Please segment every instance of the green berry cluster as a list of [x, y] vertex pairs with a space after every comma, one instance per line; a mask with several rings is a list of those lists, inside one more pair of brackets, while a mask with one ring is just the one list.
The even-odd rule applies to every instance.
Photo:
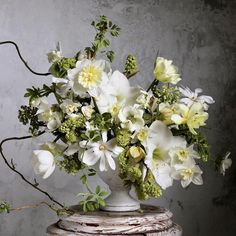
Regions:
[[129, 143], [130, 145], [131, 135], [131, 134], [129, 130], [127, 129], [119, 129], [116, 134], [116, 139], [119, 146], [126, 147]]
[[132, 55], [128, 55], [126, 59], [124, 74], [128, 77], [129, 77], [134, 74], [137, 73], [138, 69], [138, 64], [136, 58]]
[[75, 142], [76, 141], [78, 136], [79, 136], [79, 130], [84, 127], [85, 123], [85, 117], [81, 114], [79, 114], [75, 117], [71, 117], [67, 119], [67, 120], [63, 122], [59, 128], [59, 130], [60, 132], [65, 134], [65, 138], [69, 141], [71, 142]]
[[179, 101], [180, 95], [178, 88], [176, 86], [174, 87], [168, 87], [167, 85], [163, 85], [162, 88], [158, 88], [157, 86], [154, 86], [152, 90], [154, 95], [158, 100], [158, 103], [166, 103], [173, 104]]
[[58, 161], [57, 160], [57, 165], [67, 173], [71, 175], [76, 175], [79, 171], [85, 167], [83, 163], [79, 160], [78, 155], [79, 154], [74, 154], [74, 155], [66, 157], [63, 158], [65, 159]]

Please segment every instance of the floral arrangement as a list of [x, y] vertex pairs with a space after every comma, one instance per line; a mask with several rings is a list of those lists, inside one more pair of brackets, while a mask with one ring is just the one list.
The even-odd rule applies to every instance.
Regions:
[[[134, 186], [137, 195], [140, 200], [145, 200], [151, 197], [157, 198], [161, 196], [163, 190], [173, 185], [174, 180], [179, 181], [184, 189], [192, 183], [198, 185], [203, 184], [202, 173], [199, 163], [211, 160], [207, 139], [199, 129], [205, 126], [209, 116], [208, 107], [215, 102], [211, 96], [201, 95], [202, 89], [198, 88], [194, 91], [177, 85], [181, 80], [178, 69], [171, 61], [158, 56], [154, 62], [153, 81], [147, 90], [138, 86], [131, 86], [129, 80], [139, 72], [137, 59], [132, 55], [128, 55], [125, 63], [123, 72], [113, 70], [111, 64], [115, 56], [115, 52], [107, 50], [110, 44], [108, 36], [115, 37], [119, 36], [120, 28], [102, 15], [98, 22], [91, 22], [97, 33], [91, 47], [77, 53], [74, 57], [69, 58], [63, 57], [59, 44], [57, 50], [48, 53], [48, 59], [51, 64], [49, 72], [44, 75], [51, 75], [51, 82], [44, 84], [42, 88], [28, 88], [25, 97], [29, 98], [29, 103], [19, 109], [19, 120], [25, 125], [29, 125], [29, 131], [33, 137], [48, 133], [54, 137], [33, 151], [33, 170], [45, 179], [52, 175], [56, 166], [73, 176], [81, 173], [81, 180], [86, 186], [89, 192], [78, 195], [84, 197], [80, 202], [85, 212], [96, 209], [105, 204], [103, 198], [107, 193], [98, 186], [94, 192], [89, 185], [86, 177], [96, 175], [96, 170], [103, 171], [118, 169], [120, 178], [123, 179], [125, 185]], [[216, 158], [216, 167], [224, 174], [226, 169], [232, 164], [228, 154], [224, 157]], [[2, 212], [9, 208], [5, 201], [1, 206]], [[7, 163], [15, 170], [15, 165]], [[34, 185], [38, 189], [36, 181]], [[59, 203], [51, 198], [55, 203]]]

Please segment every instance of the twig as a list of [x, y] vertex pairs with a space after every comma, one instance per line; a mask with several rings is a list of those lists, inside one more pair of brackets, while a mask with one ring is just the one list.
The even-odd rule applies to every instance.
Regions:
[[[63, 204], [60, 203], [53, 198], [50, 194], [38, 187], [38, 185], [34, 183], [32, 183], [24, 177], [24, 175], [17, 170], [16, 170], [15, 166], [10, 164], [6, 158], [3, 152], [3, 147], [2, 149], [3, 144], [9, 141], [16, 140], [22, 140], [31, 138], [34, 136], [28, 135], [30, 136], [14, 137], [7, 138], [1, 141], [0, 146], [0, 151], [1, 155], [4, 160], [4, 161], [9, 168], [14, 172], [18, 174], [22, 179], [24, 181], [28, 184], [48, 197], [51, 201], [55, 203], [61, 207], [64, 208]], [[37, 136], [39, 136], [45, 133], [45, 131], [41, 131]]]
[[36, 72], [29, 67], [27, 63], [23, 58], [21, 54], [18, 46], [15, 42], [11, 41], [2, 41], [4, 42], [0, 42], [0, 45], [6, 44], [10, 44], [14, 45], [17, 51], [18, 55], [20, 59], [24, 64], [29, 71], [34, 74], [40, 76], [47, 76], [51, 74], [52, 73], [47, 72], [49, 73], [40, 73]]

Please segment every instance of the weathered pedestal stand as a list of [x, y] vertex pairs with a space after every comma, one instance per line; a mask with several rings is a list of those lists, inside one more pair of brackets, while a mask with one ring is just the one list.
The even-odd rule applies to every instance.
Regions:
[[107, 235], [120, 236], [124, 235], [137, 236], [182, 236], [182, 231], [181, 227], [171, 221], [172, 213], [168, 210], [163, 208], [151, 206], [143, 205], [142, 207], [142, 211], [126, 212], [113, 212], [99, 211], [87, 213], [81, 212], [78, 209], [75, 214], [71, 216], [61, 219], [56, 223], [48, 227], [47, 231], [48, 235], [67, 236], [103, 236]]

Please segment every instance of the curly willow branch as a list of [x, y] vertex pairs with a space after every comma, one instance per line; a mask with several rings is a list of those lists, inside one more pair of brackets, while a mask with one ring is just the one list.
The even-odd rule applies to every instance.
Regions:
[[[36, 183], [32, 183], [25, 178], [24, 175], [17, 170], [16, 169], [13, 163], [13, 161], [11, 161], [11, 165], [8, 161], [5, 156], [3, 152], [3, 147], [2, 149], [3, 144], [9, 141], [16, 140], [20, 140], [29, 139], [33, 137], [34, 136], [28, 135], [30, 136], [15, 137], [7, 138], [1, 141], [0, 146], [0, 151], [1, 155], [4, 160], [4, 161], [9, 168], [20, 176], [24, 182], [25, 181], [28, 184], [48, 197], [51, 201], [55, 203], [61, 207], [64, 208], [63, 204], [62, 204], [57, 201], [48, 193], [37, 186]], [[44, 131], [40, 133], [37, 135], [39, 136], [46, 132]]]
[[47, 76], [51, 74], [52, 73], [47, 72], [49, 73], [40, 73], [36, 72], [29, 67], [27, 63], [23, 58], [21, 54], [18, 46], [15, 42], [11, 41], [2, 41], [4, 42], [0, 42], [0, 45], [6, 44], [10, 44], [14, 45], [17, 51], [18, 55], [20, 59], [24, 64], [29, 71], [34, 74], [40, 76]]

